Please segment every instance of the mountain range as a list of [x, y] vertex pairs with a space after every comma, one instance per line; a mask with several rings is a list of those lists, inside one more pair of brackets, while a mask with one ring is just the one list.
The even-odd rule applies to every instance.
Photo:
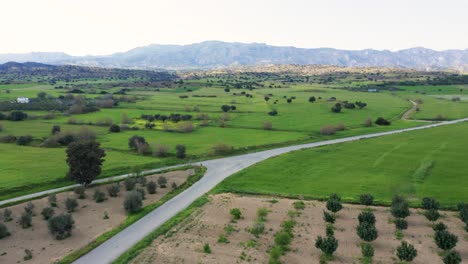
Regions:
[[281, 46], [273, 46], [261, 43], [233, 43], [217, 41], [207, 41], [186, 45], [163, 45], [155, 44], [137, 48], [124, 52], [101, 56], [73, 56], [60, 52], [36, 52], [20, 54], [0, 54], [0, 63], [5, 63], [10, 61], [21, 62], [34, 62], [61, 65], [67, 64], [85, 66], [139, 69], [208, 69], [241, 66], [281, 64], [316, 65], [330, 65], [348, 67], [383, 67], [408, 68], [422, 70], [438, 70], [449, 69], [466, 72], [468, 71], [468, 49], [460, 50], [451, 50], [437, 51], [420, 47], [413, 48], [396, 51], [367, 49], [363, 50], [344, 50], [329, 48], [315, 48], [311, 49]]

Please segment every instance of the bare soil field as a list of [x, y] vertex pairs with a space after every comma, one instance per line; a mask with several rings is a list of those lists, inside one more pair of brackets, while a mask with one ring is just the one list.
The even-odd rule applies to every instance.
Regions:
[[[230, 194], [218, 194], [210, 197], [211, 201], [163, 237], [158, 238], [131, 263], [264, 263], [268, 263], [269, 258], [268, 251], [274, 244], [274, 234], [280, 230], [280, 223], [289, 219], [288, 211], [295, 210], [293, 204], [296, 200], [262, 197], [242, 196]], [[281, 259], [282, 263], [319, 263], [321, 252], [314, 247], [316, 236], [325, 234], [326, 223], [323, 219], [323, 211], [326, 210], [324, 202], [314, 201], [305, 201], [305, 210], [300, 210], [300, 215], [295, 218], [294, 236], [290, 245], [290, 249]], [[360, 239], [356, 233], [358, 222], [357, 216], [365, 206], [344, 204], [344, 208], [337, 213], [335, 236], [338, 240], [339, 244], [334, 260], [328, 263], [361, 263]], [[404, 236], [402, 239], [414, 245], [419, 253], [412, 263], [442, 263], [439, 250], [433, 240], [434, 232], [429, 221], [421, 214], [422, 210], [412, 208], [411, 215], [407, 218], [408, 224], [408, 229], [403, 231]], [[392, 217], [387, 207], [371, 207], [376, 217], [376, 227], [378, 231], [378, 238], [370, 244], [374, 245], [375, 253], [372, 263], [399, 263], [396, 254], [396, 248], [401, 242], [395, 237], [395, 226], [391, 221]], [[461, 255], [463, 262], [468, 260], [468, 233], [463, 230], [464, 225], [455, 212], [441, 211], [442, 216], [440, 220], [446, 224], [450, 232], [458, 236], [459, 240], [456, 249]], [[256, 212], [259, 207], [265, 207], [271, 211], [266, 218], [265, 227], [265, 232], [256, 237], [248, 231], [253, 225], [257, 217]], [[242, 218], [236, 222], [231, 222], [232, 217], [230, 213], [230, 208], [239, 208], [242, 213]], [[224, 234], [229, 243], [218, 242], [219, 236]], [[207, 243], [213, 253], [204, 253], [204, 246]], [[231, 226], [234, 230], [231, 234], [225, 230], [227, 226]]]
[[[74, 251], [83, 247], [93, 241], [102, 234], [118, 226], [127, 218], [127, 214], [123, 206], [123, 202], [127, 193], [122, 183], [118, 197], [109, 197], [107, 190], [108, 185], [103, 185], [87, 188], [86, 193], [87, 197], [84, 199], [77, 199], [79, 205], [76, 210], [72, 215], [75, 222], [75, 227], [72, 232], [72, 236], [62, 240], [56, 240], [50, 233], [47, 226], [47, 221], [44, 220], [41, 214], [43, 208], [49, 206], [47, 197], [31, 201], [35, 206], [34, 210], [36, 214], [32, 219], [32, 227], [24, 229], [18, 224], [18, 220], [27, 203], [24, 203], [8, 207], [12, 212], [13, 220], [5, 223], [11, 235], [0, 240], [0, 263], [18, 263], [22, 262], [25, 255], [24, 249], [28, 249], [32, 251], [33, 257], [29, 262], [34, 263], [53, 263]], [[146, 177], [148, 181], [152, 180], [156, 182], [159, 176], [163, 176], [167, 178], [168, 182], [168, 188], [161, 188], [158, 186], [156, 194], [146, 194], [143, 206], [151, 204], [159, 200], [166, 194], [172, 190], [171, 186], [174, 181], [178, 186], [186, 181], [187, 177], [194, 173], [192, 169], [182, 171], [175, 171], [162, 174], [151, 175]], [[67, 212], [63, 202], [69, 197], [75, 198], [77, 195], [70, 191], [57, 194], [58, 208], [55, 208], [55, 215]], [[96, 203], [93, 199], [93, 194], [96, 188], [106, 193], [107, 199], [101, 203]], [[109, 218], [104, 220], [105, 211]], [[135, 187], [141, 187], [139, 183]], [[4, 209], [0, 209], [2, 215]]]

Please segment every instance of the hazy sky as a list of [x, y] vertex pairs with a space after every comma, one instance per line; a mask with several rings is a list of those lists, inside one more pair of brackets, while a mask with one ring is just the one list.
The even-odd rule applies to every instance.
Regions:
[[285, 0], [112, 0], [0, 0], [0, 53], [40, 51], [61, 51], [74, 55], [97, 54], [108, 54], [154, 43], [165, 44], [187, 44], [209, 40], [215, 40], [245, 42], [260, 42], [274, 45], [303, 47], [307, 48], [330, 47], [344, 49], [363, 49], [367, 48], [395, 50], [418, 46], [422, 46], [438, 50], [468, 48], [468, 0]]

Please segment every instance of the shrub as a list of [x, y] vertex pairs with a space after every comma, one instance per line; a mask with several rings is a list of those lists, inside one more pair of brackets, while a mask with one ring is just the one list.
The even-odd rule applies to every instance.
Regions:
[[128, 144], [129, 148], [134, 150], [138, 150], [138, 145], [142, 146], [144, 145], [148, 145], [144, 137], [136, 135], [134, 135], [129, 139]]
[[24, 206], [24, 211], [32, 216], [36, 215], [35, 214], [34, 209], [35, 208], [34, 204], [33, 204], [30, 202], [29, 201], [25, 207]]
[[19, 218], [19, 223], [22, 227], [23, 228], [27, 228], [32, 226], [32, 215], [26, 212], [23, 212], [21, 215], [20, 220]]
[[457, 251], [451, 250], [447, 252], [446, 252], [443, 257], [442, 259], [444, 264], [457, 264], [461, 263], [462, 260], [460, 255]]
[[96, 203], [100, 203], [106, 200], [107, 198], [106, 199], [106, 194], [98, 189], [95, 189], [95, 191], [93, 195], [93, 201], [94, 199]]
[[71, 233], [74, 226], [74, 221], [71, 215], [69, 214], [63, 214], [56, 216], [48, 220], [48, 227], [50, 232], [54, 235], [57, 240], [61, 240], [71, 236]]
[[173, 189], [179, 188], [178, 187], [177, 185], [176, 182], [172, 182], [171, 187]]
[[382, 117], [378, 117], [375, 122], [375, 124], [383, 126], [386, 126], [391, 124], [391, 122], [387, 120]]
[[76, 199], [71, 198], [67, 198], [65, 201], [65, 206], [67, 210], [68, 213], [70, 213], [74, 212], [77, 207], [78, 207], [78, 203]]
[[107, 188], [108, 193], [110, 197], [117, 197], [119, 192], [120, 192], [120, 186], [118, 184], [114, 184], [108, 187]]
[[342, 131], [346, 129], [345, 125], [342, 123], [340, 123], [335, 126], [336, 131]]
[[402, 241], [401, 245], [397, 247], [397, 256], [400, 260], [401, 261], [412, 261], [417, 255], [417, 251], [414, 247], [413, 245], [409, 244], [405, 241]]
[[219, 155], [224, 155], [228, 154], [232, 152], [234, 148], [232, 146], [222, 143], [217, 143], [212, 147], [214, 154]]
[[338, 247], [338, 242], [334, 236], [328, 236], [325, 238], [321, 237], [323, 236], [318, 236], [315, 242], [315, 247], [321, 250], [325, 255], [330, 256], [335, 252]]
[[257, 237], [264, 232], [264, 223], [260, 222], [255, 222], [253, 226], [253, 227], [248, 231], [252, 234]]
[[127, 177], [124, 181], [124, 185], [126, 190], [129, 191], [130, 191], [134, 189], [136, 184], [136, 180], [132, 177]]
[[205, 243], [203, 247], [203, 251], [208, 254], [211, 254], [212, 252], [212, 251], [208, 243]]
[[239, 220], [241, 218], [242, 214], [240, 209], [238, 208], [233, 208], [230, 210], [230, 214], [232, 215], [233, 220]]
[[334, 228], [333, 224], [327, 224], [326, 229], [326, 235], [329, 236], [333, 236], [334, 234], [335, 226]]
[[222, 105], [221, 108], [223, 112], [227, 112], [231, 110], [231, 106], [227, 105]]
[[25, 252], [25, 256], [23, 258], [24, 261], [31, 260], [33, 257], [32, 251], [28, 249], [25, 249], [24, 252]]
[[278, 115], [278, 111], [277, 110], [273, 110], [267, 113], [269, 114], [267, 115], [274, 116]]
[[404, 230], [408, 228], [408, 224], [406, 220], [401, 218], [396, 218], [394, 221], [394, 222], [396, 229], [400, 230]]
[[434, 225], [433, 224], [433, 228], [432, 226], [433, 230], [437, 232], [438, 231], [442, 231], [447, 229], [447, 226], [442, 222], [440, 222], [438, 223]]
[[335, 126], [331, 125], [326, 125], [320, 128], [320, 134], [325, 135], [332, 135], [336, 133], [336, 131], [337, 131]]
[[129, 213], [133, 213], [137, 212], [141, 209], [143, 204], [141, 194], [135, 190], [134, 190], [127, 194], [127, 195], [124, 201], [124, 206], [125, 210]]
[[361, 246], [361, 250], [363, 257], [368, 258], [372, 258], [374, 255], [374, 249], [372, 245], [368, 243], [362, 243]]
[[28, 117], [29, 116], [25, 113], [21, 111], [14, 111], [9, 114], [8, 119], [12, 121], [22, 121]]
[[180, 144], [176, 145], [176, 157], [180, 159], [184, 159], [186, 156], [186, 147], [183, 145]]
[[5, 225], [2, 223], [0, 223], [0, 239], [4, 238], [10, 235], [10, 234], [6, 226], [7, 225]]
[[11, 143], [16, 141], [18, 139], [13, 135], [8, 135], [1, 137], [0, 140], [1, 143]]
[[137, 179], [136, 179], [139, 184], [144, 187], [145, 185], [146, 187], [147, 181], [146, 177], [140, 176], [141, 177], [137, 177]]
[[112, 124], [109, 128], [109, 131], [113, 133], [117, 133], [121, 131], [121, 130], [120, 126], [116, 124]]
[[374, 240], [377, 238], [378, 234], [378, 232], [375, 226], [372, 224], [365, 222], [361, 222], [357, 227], [357, 233], [359, 237], [365, 241], [369, 242]]
[[360, 203], [363, 205], [369, 206], [373, 204], [374, 200], [374, 199], [373, 195], [369, 194], [362, 194], [361, 196], [360, 194], [359, 200], [360, 198]]
[[162, 176], [159, 176], [157, 180], [158, 185], [162, 188], [166, 188], [167, 186], [167, 181], [166, 177]]
[[274, 240], [276, 245], [280, 246], [283, 250], [287, 250], [287, 246], [291, 243], [292, 237], [293, 236], [289, 233], [284, 231], [281, 231], [275, 235], [275, 239]]
[[281, 225], [280, 225], [283, 231], [291, 234], [291, 236], [293, 232], [292, 232], [294, 227], [296, 224], [297, 223], [293, 220], [287, 220], [283, 222], [282, 221]]
[[435, 234], [434, 239], [436, 244], [440, 249], [445, 250], [449, 250], [455, 247], [458, 241], [458, 237], [450, 233], [446, 230], [441, 230], [443, 231], [437, 231]]
[[430, 209], [425, 211], [424, 216], [430, 221], [436, 221], [438, 220], [440, 216], [439, 212], [435, 209]]
[[408, 216], [409, 216], [410, 212], [409, 210], [409, 206], [406, 200], [403, 198], [399, 196], [395, 196], [393, 199], [391, 207], [391, 212], [394, 217], [399, 218], [404, 218]]
[[85, 191], [85, 187], [82, 185], [79, 186], [74, 189], [74, 193], [77, 195], [78, 199], [85, 199], [86, 197]]
[[341, 199], [337, 196], [333, 196], [333, 195], [327, 200], [326, 207], [329, 211], [336, 213], [342, 209]]
[[323, 218], [325, 222], [333, 224], [336, 220], [336, 216], [333, 214], [327, 213], [329, 212], [324, 211], [323, 214]]
[[363, 211], [358, 215], [358, 219], [359, 223], [368, 223], [374, 225], [376, 221], [375, 215], [370, 211]]
[[332, 112], [336, 113], [340, 113], [342, 109], [342, 107], [340, 103], [336, 103], [331, 109]]
[[225, 243], [225, 244], [229, 243], [229, 241], [224, 234], [220, 234], [217, 241], [219, 243]]
[[16, 141], [17, 146], [18, 145], [22, 145], [21, 146], [27, 145], [32, 142], [33, 138], [32, 136], [28, 135], [24, 136], [19, 136]]
[[149, 181], [146, 186], [146, 188], [149, 194], [155, 194], [157, 189], [157, 184], [153, 181]]
[[265, 130], [272, 130], [273, 126], [272, 128], [272, 123], [271, 121], [267, 121], [262, 123], [262, 128]]
[[363, 126], [366, 127], [371, 127], [373, 123], [371, 118], [369, 116], [365, 121], [364, 119]]
[[431, 209], [438, 210], [440, 205], [438, 201], [433, 198], [425, 197], [422, 199], [422, 203], [421, 205], [423, 209], [429, 210]]
[[47, 207], [43, 208], [43, 209], [41, 213], [42, 214], [44, 219], [47, 220], [51, 218], [54, 214], [55, 212], [53, 208], [51, 207]]
[[[3, 131], [3, 126], [4, 125], [0, 124], [0, 132]], [[0, 120], [1, 120], [1, 119], [0, 118]]]
[[6, 208], [3, 213], [3, 220], [4, 222], [8, 222], [12, 220], [13, 219], [12, 216], [12, 211], [10, 209]]
[[48, 199], [49, 205], [53, 207], [57, 207], [58, 206], [57, 202], [57, 198], [55, 194], [50, 194], [49, 196], [48, 194]]
[[305, 203], [302, 201], [295, 201], [293, 204], [294, 208], [297, 210], [304, 210], [305, 208]]
[[281, 264], [281, 261], [280, 263], [279, 258], [283, 255], [283, 251], [279, 246], [275, 246], [271, 248], [269, 252], [270, 259], [268, 263], [271, 264]]
[[147, 199], [145, 197], [145, 195], [146, 193], [144, 189], [142, 188], [136, 188], [136, 190], [140, 195], [142, 199], [143, 200]]
[[161, 144], [159, 144], [154, 147], [153, 148], [153, 155], [159, 157], [164, 157], [168, 156], [169, 151], [169, 147], [165, 145]]
[[264, 222], [266, 221], [266, 217], [270, 211], [266, 208], [262, 207], [257, 209], [257, 214], [258, 220]]

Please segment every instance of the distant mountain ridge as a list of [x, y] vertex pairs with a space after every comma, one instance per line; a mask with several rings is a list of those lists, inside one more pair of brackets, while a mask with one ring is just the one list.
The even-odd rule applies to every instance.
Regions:
[[22, 54], [0, 54], [0, 64], [11, 61], [22, 62], [34, 62], [58, 65], [67, 64], [87, 66], [140, 69], [184, 69], [217, 68], [226, 67], [277, 64], [320, 65], [330, 65], [350, 67], [385, 67], [408, 68], [422, 70], [432, 70], [449, 69], [468, 72], [468, 49], [460, 50], [451, 50], [437, 51], [420, 47], [412, 48], [393, 52], [388, 50], [342, 50], [330, 48], [318, 48], [310, 49], [291, 47], [273, 46], [260, 43], [233, 43], [217, 41], [207, 41], [188, 45], [163, 45], [155, 44], [136, 48], [128, 51], [105, 56], [73, 56], [59, 52], [37, 52]]

